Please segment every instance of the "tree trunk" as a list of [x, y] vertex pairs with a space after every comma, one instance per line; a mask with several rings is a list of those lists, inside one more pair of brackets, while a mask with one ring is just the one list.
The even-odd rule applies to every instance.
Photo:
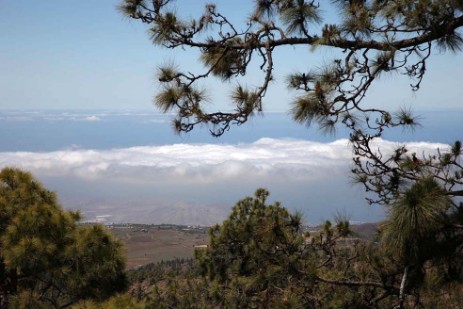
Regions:
[[409, 267], [407, 265], [404, 270], [404, 272], [401, 283], [399, 293], [399, 302], [397, 306], [394, 308], [399, 309], [403, 309], [404, 300], [405, 294], [404, 292], [407, 279], [408, 275], [408, 271]]

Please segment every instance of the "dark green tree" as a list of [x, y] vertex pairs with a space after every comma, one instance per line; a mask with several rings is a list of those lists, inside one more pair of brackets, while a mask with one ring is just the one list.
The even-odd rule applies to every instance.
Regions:
[[0, 308], [16, 307], [21, 308], [65, 308], [83, 299], [104, 299], [126, 287], [125, 260], [120, 243], [112, 238], [101, 226], [78, 226], [80, 215], [76, 212], [65, 211], [59, 204], [55, 194], [45, 189], [31, 174], [15, 168], [4, 168], [0, 173]]
[[243, 199], [234, 206], [228, 218], [220, 225], [212, 227], [210, 231], [210, 243], [206, 251], [198, 250], [197, 255], [200, 267], [205, 275], [214, 282], [219, 283], [227, 291], [224, 295], [224, 304], [234, 307], [250, 308], [254, 307], [268, 308], [281, 302], [290, 302], [288, 287], [299, 281], [303, 275], [302, 271], [307, 258], [302, 230], [301, 216], [297, 213], [292, 215], [278, 203], [267, 205], [266, 200], [269, 194], [265, 189], [258, 189], [254, 196]]

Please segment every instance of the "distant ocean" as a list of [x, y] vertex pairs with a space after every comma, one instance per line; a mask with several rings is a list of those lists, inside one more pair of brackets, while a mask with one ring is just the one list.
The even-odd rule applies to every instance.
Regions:
[[[172, 223], [209, 225], [223, 221], [234, 203], [260, 187], [269, 188], [273, 198], [292, 210], [300, 210], [305, 214], [307, 222], [316, 223], [329, 218], [339, 212], [346, 213], [353, 221], [376, 221], [382, 218], [385, 209], [365, 205], [363, 188], [350, 184], [351, 151], [347, 141], [348, 133], [342, 129], [331, 135], [321, 134], [315, 124], [311, 128], [295, 123], [287, 113], [270, 112], [256, 116], [243, 126], [233, 127], [220, 138], [211, 137], [206, 126], [200, 127], [187, 134], [175, 135], [171, 125], [172, 115], [160, 114], [153, 110], [146, 111], [11, 111], [0, 111], [0, 167], [12, 165], [30, 170], [51, 189], [57, 192], [64, 206], [73, 209], [81, 209], [88, 220], [104, 220], [108, 222]], [[383, 137], [382, 146], [390, 149], [399, 142], [414, 142], [411, 147], [419, 154], [435, 150], [462, 138], [463, 111], [416, 112], [421, 124], [415, 131], [397, 129], [387, 132]]]
[[[258, 115], [253, 118], [245, 125], [233, 127], [220, 138], [211, 137], [206, 126], [200, 127], [189, 133], [179, 135], [175, 134], [171, 124], [171, 115], [160, 114], [153, 111], [0, 111], [0, 152], [11, 151], [32, 151], [37, 152], [52, 151], [72, 148], [89, 149], [107, 149], [154, 145], [163, 145], [181, 143], [207, 143], [220, 144], [227, 143], [232, 144], [253, 142], [263, 137], [276, 138], [291, 138], [323, 142], [329, 142], [338, 139], [348, 138], [348, 134], [341, 129], [334, 134], [324, 134], [318, 130], [315, 123], [310, 128], [293, 122], [289, 114], [268, 112], [263, 115]], [[463, 111], [449, 111], [417, 112], [421, 126], [414, 131], [398, 129], [391, 130], [384, 135], [384, 139], [398, 142], [415, 141], [450, 143], [463, 137], [462, 123], [463, 115]]]

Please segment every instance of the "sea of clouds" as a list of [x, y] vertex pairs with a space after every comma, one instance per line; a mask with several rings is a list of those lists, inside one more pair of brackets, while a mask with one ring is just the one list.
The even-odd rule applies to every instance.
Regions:
[[[352, 153], [348, 140], [342, 139], [329, 143], [325, 143], [302, 140], [262, 138], [253, 143], [233, 144], [180, 144], [153, 146], [144, 146], [105, 150], [72, 149], [48, 152], [0, 152], [0, 166], [15, 166], [31, 171], [35, 174], [49, 176], [74, 176], [85, 180], [108, 179], [132, 182], [214, 183], [239, 179], [250, 182], [271, 177], [286, 181], [320, 181], [327, 178], [345, 176], [351, 163]], [[435, 143], [416, 142], [407, 144], [408, 151], [420, 154], [433, 153], [438, 149], [445, 150], [449, 145]], [[378, 140], [374, 145], [385, 154], [391, 152], [399, 143], [382, 140]]]
[[[79, 200], [80, 205], [69, 205], [73, 208], [85, 205], [84, 211], [90, 211], [96, 216], [109, 215], [119, 218], [115, 221], [139, 221], [149, 223], [160, 223], [170, 220], [174, 223], [206, 225], [221, 221], [234, 203], [260, 187], [268, 188], [276, 199], [282, 201], [286, 207], [308, 213], [310, 222], [319, 222], [334, 215], [338, 211], [345, 212], [356, 221], [375, 221], [381, 218], [384, 210], [366, 207], [362, 187], [351, 184], [352, 150], [348, 140], [342, 139], [327, 143], [295, 139], [283, 139], [263, 138], [251, 143], [227, 144], [180, 144], [132, 147], [106, 150], [72, 149], [47, 152], [0, 152], [0, 167], [14, 166], [30, 171], [57, 192], [64, 201]], [[409, 153], [416, 152], [419, 156], [447, 149], [449, 145], [434, 143], [416, 142], [406, 144]], [[385, 155], [400, 144], [379, 139], [375, 145]], [[98, 203], [83, 202], [90, 196], [98, 196]], [[197, 207], [201, 213], [194, 213], [193, 207]], [[124, 199], [126, 206], [120, 207]], [[216, 208], [224, 211], [215, 212]], [[115, 197], [120, 199], [115, 203]]]
[[327, 177], [328, 170], [338, 174], [345, 170], [351, 157], [351, 151], [347, 140], [340, 140], [330, 143], [323, 143], [300, 140], [263, 138], [253, 143], [232, 145], [214, 144], [181, 144], [154, 146], [145, 146], [106, 150], [89, 150], [75, 149], [47, 152], [0, 152], [0, 166], [15, 166], [32, 171], [37, 175], [56, 176], [70, 175], [89, 180], [110, 178], [125, 181], [136, 181], [161, 182], [172, 181], [186, 183], [214, 183], [236, 179], [254, 180], [270, 177], [287, 178], [297, 181]]

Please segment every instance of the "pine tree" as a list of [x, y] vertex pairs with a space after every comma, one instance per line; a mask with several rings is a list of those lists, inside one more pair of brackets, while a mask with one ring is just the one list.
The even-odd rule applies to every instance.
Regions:
[[0, 308], [11, 306], [23, 308], [63, 308], [71, 305], [82, 299], [103, 299], [125, 288], [126, 280], [124, 271], [125, 262], [120, 243], [114, 239], [100, 226], [86, 227], [78, 225], [79, 213], [63, 210], [59, 204], [55, 194], [45, 189], [31, 174], [15, 168], [4, 168], [0, 173]]

